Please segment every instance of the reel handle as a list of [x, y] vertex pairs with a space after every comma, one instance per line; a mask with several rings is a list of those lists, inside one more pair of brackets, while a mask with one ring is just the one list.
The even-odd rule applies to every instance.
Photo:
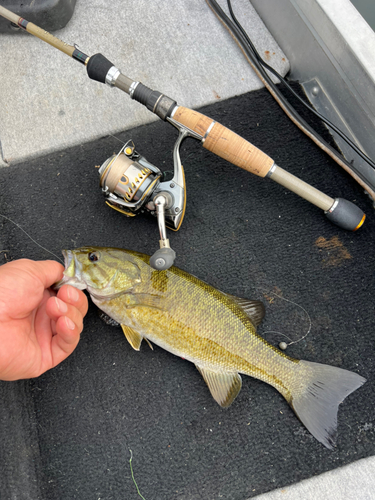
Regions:
[[[169, 121], [180, 129], [181, 141], [186, 134], [195, 137], [202, 141], [204, 147], [224, 159], [260, 177], [269, 177], [322, 209], [330, 220], [340, 227], [354, 231], [361, 227], [365, 219], [365, 214], [353, 203], [338, 198], [334, 199], [327, 196], [277, 166], [269, 156], [235, 133], [205, 115], [178, 105], [175, 101], [167, 96], [125, 76], [106, 58], [100, 53], [89, 57], [74, 46], [68, 45], [44, 30], [0, 6], [0, 15], [75, 59], [86, 66], [88, 75], [92, 79], [116, 87], [128, 94], [162, 119]], [[186, 128], [189, 133], [183, 133], [182, 128]]]
[[160, 236], [160, 240], [159, 241], [160, 247], [150, 258], [150, 266], [157, 270], [167, 270], [173, 265], [176, 255], [175, 251], [170, 248], [169, 240], [166, 235], [165, 216], [165, 210], [167, 206], [167, 201], [166, 194], [160, 193], [154, 198], [154, 202], [156, 209], [158, 223]]

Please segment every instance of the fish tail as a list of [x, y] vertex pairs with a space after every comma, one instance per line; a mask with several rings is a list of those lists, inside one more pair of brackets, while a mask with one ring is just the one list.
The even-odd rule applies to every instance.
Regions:
[[365, 383], [366, 379], [353, 372], [327, 365], [304, 361], [300, 361], [298, 371], [302, 369], [301, 377], [295, 388], [291, 390], [291, 397], [290, 404], [293, 409], [300, 420], [314, 437], [325, 446], [330, 449], [334, 447], [336, 442], [337, 426], [337, 416], [339, 404], [350, 394]]

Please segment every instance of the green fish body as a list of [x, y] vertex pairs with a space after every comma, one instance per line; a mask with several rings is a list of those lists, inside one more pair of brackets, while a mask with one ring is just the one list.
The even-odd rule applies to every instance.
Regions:
[[143, 339], [156, 344], [168, 351], [194, 363], [206, 382], [214, 399], [223, 407], [229, 406], [241, 390], [241, 374], [252, 376], [273, 386], [283, 395], [307, 429], [329, 449], [335, 445], [338, 405], [352, 392], [364, 383], [365, 379], [355, 373], [331, 366], [293, 359], [274, 347], [257, 334], [256, 328], [264, 316], [264, 307], [261, 302], [242, 299], [223, 293], [193, 276], [175, 267], [162, 271], [153, 270], [149, 264], [149, 256], [132, 251], [112, 248], [88, 247], [63, 251], [66, 267], [63, 278], [58, 286], [67, 283], [88, 291], [93, 302], [110, 318], [121, 325], [127, 339], [134, 349], [139, 350]]

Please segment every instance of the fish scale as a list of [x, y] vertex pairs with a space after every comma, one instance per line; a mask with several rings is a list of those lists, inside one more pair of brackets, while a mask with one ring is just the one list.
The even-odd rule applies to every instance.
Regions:
[[[279, 380], [284, 367], [284, 379], [290, 371], [289, 364], [299, 362], [278, 351], [274, 352], [275, 363], [269, 364], [268, 359], [273, 355], [269, 353], [270, 346], [263, 338], [256, 334], [256, 330], [249, 318], [232, 299], [209, 285], [174, 267], [167, 271], [154, 271], [147, 265], [140, 268], [142, 272], [142, 283], [133, 289], [132, 296], [137, 302], [138, 291], [142, 296], [149, 294], [151, 304], [160, 298], [159, 307], [134, 306], [125, 310], [123, 300], [120, 296], [112, 300], [94, 301], [97, 305], [109, 315], [114, 315], [118, 322], [134, 328], [139, 333], [168, 351], [211, 369], [226, 369], [257, 377], [273, 385], [284, 386]], [[168, 284], [163, 291], [153, 285], [152, 276], [164, 273], [161, 279]], [[168, 325], [168, 336], [165, 335], [165, 325]], [[180, 292], [181, 288], [185, 288], [184, 297]], [[190, 313], [194, 303], [194, 314]], [[252, 362], [247, 361], [251, 357]]]
[[63, 251], [66, 269], [58, 287], [66, 283], [88, 291], [94, 303], [110, 318], [121, 325], [127, 339], [134, 349], [139, 350], [143, 339], [153, 342], [168, 351], [194, 363], [201, 374], [215, 400], [223, 407], [230, 406], [241, 389], [241, 374], [252, 376], [272, 385], [284, 396], [301, 421], [317, 440], [329, 448], [335, 446], [338, 405], [350, 394], [364, 383], [365, 379], [353, 372], [327, 365], [294, 359], [281, 352], [257, 334], [256, 328], [264, 316], [264, 307], [261, 302], [244, 299], [223, 293], [192, 275], [175, 267], [165, 271], [156, 271], [149, 266], [149, 256], [129, 250], [99, 247], [86, 247]]

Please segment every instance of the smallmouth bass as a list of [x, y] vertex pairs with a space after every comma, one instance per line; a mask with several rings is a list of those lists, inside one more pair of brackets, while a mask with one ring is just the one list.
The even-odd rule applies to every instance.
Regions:
[[347, 396], [367, 381], [356, 373], [327, 365], [294, 359], [281, 352], [257, 334], [256, 328], [264, 317], [265, 310], [262, 302], [243, 299], [223, 293], [186, 272], [174, 267], [166, 271], [156, 271], [149, 266], [149, 256], [136, 252], [122, 249], [98, 247], [84, 247], [73, 250], [63, 250], [65, 261], [64, 277], [55, 287], [70, 284], [82, 290], [86, 289], [92, 300], [113, 324], [119, 324], [132, 347], [139, 351], [143, 339], [156, 344], [170, 352], [194, 363], [205, 381], [214, 399], [223, 407], [228, 407], [239, 393], [242, 383], [240, 374], [245, 374], [259, 379], [273, 386], [283, 395], [300, 420], [315, 438], [328, 448], [333, 448], [336, 439], [338, 406]]

